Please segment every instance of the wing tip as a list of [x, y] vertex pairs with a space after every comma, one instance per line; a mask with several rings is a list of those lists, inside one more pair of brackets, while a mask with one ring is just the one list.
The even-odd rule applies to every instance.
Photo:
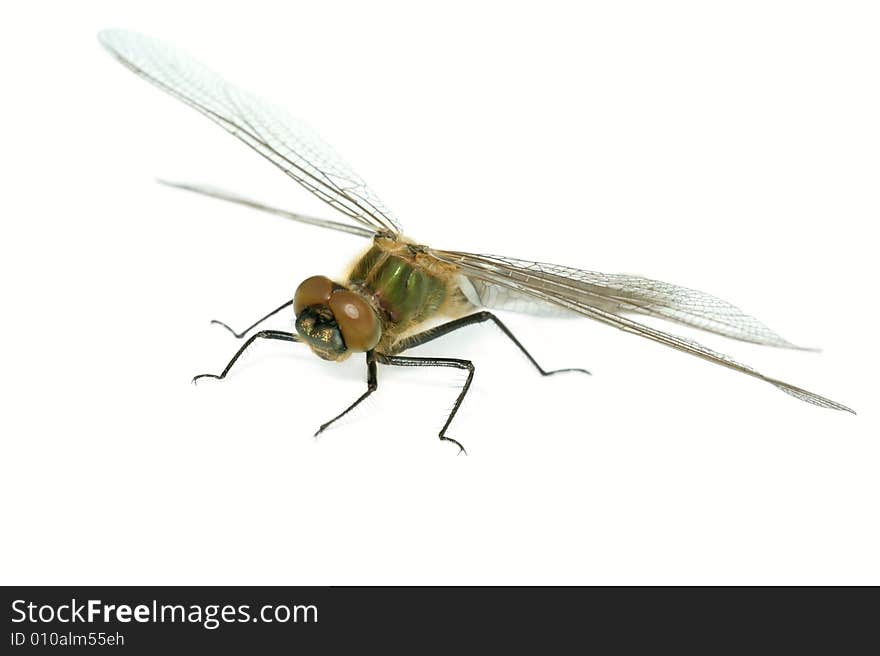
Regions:
[[778, 343], [770, 345], [790, 350], [794, 350], [802, 352], [817, 353], [821, 353], [823, 349], [821, 347], [809, 346], [804, 346], [793, 343], [785, 339], [780, 337], [780, 341]]
[[822, 396], [784, 382], [771, 379], [765, 379], [782, 391], [791, 396], [809, 404], [823, 408], [840, 411], [847, 412], [853, 415], [857, 415], [856, 411], [847, 406]]
[[190, 186], [185, 183], [170, 180], [158, 177], [154, 178], [155, 183], [165, 186], [182, 189], [190, 190]]
[[98, 31], [96, 36], [99, 43], [107, 49], [113, 49], [113, 42], [126, 31], [114, 28], [106, 28]]
[[840, 403], [832, 402], [831, 410], [832, 409], [844, 412], [857, 416], [857, 412], [853, 409]]

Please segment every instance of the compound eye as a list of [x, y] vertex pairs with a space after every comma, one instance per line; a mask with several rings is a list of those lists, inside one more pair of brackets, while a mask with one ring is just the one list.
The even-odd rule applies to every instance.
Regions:
[[294, 298], [294, 311], [297, 316], [306, 308], [315, 305], [327, 305], [334, 287], [331, 280], [324, 276], [313, 276], [303, 281], [297, 289]]
[[340, 329], [347, 348], [354, 351], [366, 352], [375, 347], [381, 337], [381, 327], [378, 318], [370, 305], [359, 295], [350, 291], [344, 290], [333, 293], [329, 300], [329, 305]]

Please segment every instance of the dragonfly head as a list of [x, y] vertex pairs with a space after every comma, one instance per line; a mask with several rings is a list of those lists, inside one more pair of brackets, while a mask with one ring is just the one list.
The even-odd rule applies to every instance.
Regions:
[[297, 289], [294, 299], [297, 332], [316, 354], [324, 360], [341, 361], [353, 352], [365, 352], [374, 348], [381, 338], [381, 322], [370, 304], [363, 296], [344, 287], [323, 276], [314, 276], [303, 281]]

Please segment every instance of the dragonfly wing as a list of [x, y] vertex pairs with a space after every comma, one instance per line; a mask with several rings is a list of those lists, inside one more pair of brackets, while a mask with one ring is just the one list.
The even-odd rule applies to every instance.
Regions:
[[[502, 270], [517, 270], [527, 275], [532, 274], [560, 293], [565, 293], [582, 300], [589, 305], [616, 314], [641, 314], [685, 325], [731, 338], [761, 345], [795, 349], [799, 348], [773, 331], [757, 319], [747, 314], [727, 301], [697, 290], [639, 276], [622, 274], [609, 274], [505, 257], [482, 255], [471, 257], [478, 257], [484, 267]], [[474, 283], [484, 306], [503, 309], [506, 304], [515, 305], [509, 298], [521, 294], [492, 282], [480, 281]]]
[[[442, 261], [456, 265], [468, 279], [482, 281], [489, 287], [495, 286], [554, 305], [606, 324], [762, 380], [803, 401], [825, 408], [853, 412], [850, 408], [822, 396], [768, 376], [694, 341], [653, 328], [622, 315], [627, 312], [635, 312], [632, 299], [622, 296], [616, 285], [608, 291], [596, 283], [596, 278], [577, 274], [588, 273], [592, 276], [604, 275], [562, 267], [496, 256], [480, 255], [461, 252], [432, 250], [431, 254]], [[755, 326], [743, 334], [757, 337], [745, 341], [783, 346], [789, 343], [777, 344], [778, 340], [766, 335]], [[751, 326], [758, 320], [749, 319], [728, 320], [722, 325], [731, 332], [744, 332], [744, 326]], [[667, 317], [638, 306], [644, 314]], [[734, 307], [713, 297], [707, 297], [725, 305], [719, 307]], [[679, 321], [691, 325], [696, 323]]]
[[478, 307], [511, 311], [529, 315], [550, 318], [577, 318], [578, 314], [559, 305], [540, 300], [532, 296], [477, 278], [471, 278], [461, 274], [457, 282], [463, 294], [469, 302]]
[[165, 43], [136, 33], [110, 29], [99, 34], [100, 43], [122, 63], [138, 75], [200, 112], [245, 143], [319, 198], [363, 226], [375, 232], [400, 233], [400, 227], [393, 215], [378, 197], [338, 154], [304, 123], [291, 117], [283, 110], [228, 82], [205, 66]]
[[375, 231], [363, 227], [305, 215], [262, 203], [258, 201], [224, 190], [209, 186], [163, 180], [159, 179], [158, 183], [171, 187], [245, 206], [254, 209], [299, 222], [369, 238], [375, 235]]

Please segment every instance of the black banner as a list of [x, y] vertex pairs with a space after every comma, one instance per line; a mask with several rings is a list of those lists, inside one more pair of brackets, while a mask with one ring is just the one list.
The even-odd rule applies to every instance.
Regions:
[[694, 647], [713, 651], [718, 647], [787, 649], [800, 643], [837, 652], [860, 643], [877, 616], [875, 589], [799, 588], [377, 588], [237, 587], [9, 587], [2, 588], [6, 631], [4, 653], [21, 654], [75, 651], [143, 653], [221, 650], [243, 653], [315, 649], [324, 654], [339, 648], [398, 648], [413, 654], [443, 646], [458, 650], [479, 645], [533, 647], [543, 652], [603, 645], [626, 651], [637, 648]]

